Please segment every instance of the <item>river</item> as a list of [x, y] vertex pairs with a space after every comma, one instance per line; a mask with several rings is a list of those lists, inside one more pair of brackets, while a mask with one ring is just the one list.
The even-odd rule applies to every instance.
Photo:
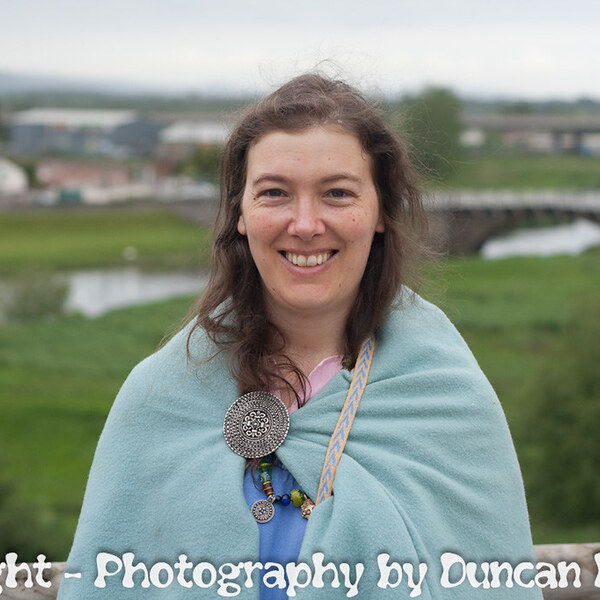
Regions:
[[571, 223], [549, 227], [514, 230], [506, 235], [488, 240], [481, 249], [481, 255], [488, 259], [498, 259], [513, 256], [549, 256], [559, 254], [575, 255], [600, 244], [600, 225], [584, 219], [578, 219]]
[[90, 317], [97, 317], [114, 309], [181, 296], [198, 294], [206, 284], [208, 277], [207, 273], [189, 272], [151, 273], [143, 272], [133, 267], [122, 269], [76, 271], [67, 276], [69, 290], [65, 305], [66, 311], [76, 311]]

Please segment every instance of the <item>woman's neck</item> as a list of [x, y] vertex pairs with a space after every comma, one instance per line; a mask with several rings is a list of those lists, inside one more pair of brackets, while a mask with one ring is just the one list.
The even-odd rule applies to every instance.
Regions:
[[325, 358], [343, 353], [346, 315], [342, 314], [333, 315], [329, 314], [311, 314], [310, 319], [304, 314], [299, 314], [293, 311], [286, 312], [279, 309], [271, 312], [270, 319], [285, 338], [285, 352], [296, 365], [307, 376]]

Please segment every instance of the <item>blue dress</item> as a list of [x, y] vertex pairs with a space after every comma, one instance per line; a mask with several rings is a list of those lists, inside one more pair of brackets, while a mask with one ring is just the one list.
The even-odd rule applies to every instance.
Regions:
[[[270, 561], [284, 565], [289, 562], [296, 561], [300, 550], [307, 522], [301, 515], [300, 509], [291, 503], [285, 507], [279, 502], [274, 505], [275, 513], [272, 519], [266, 523], [259, 523], [259, 561], [264, 565]], [[301, 489], [298, 483], [289, 471], [277, 460], [271, 469], [271, 480], [274, 490], [277, 495], [289, 494], [292, 489], [297, 488]], [[249, 508], [259, 499], [265, 499], [265, 495], [260, 482], [258, 469], [254, 469], [254, 479], [252, 469], [246, 469], [244, 481], [244, 490], [245, 498]], [[287, 600], [286, 588], [269, 588], [263, 583], [262, 571], [260, 579], [260, 600]]]
[[[307, 522], [301, 515], [300, 509], [291, 503], [285, 507], [280, 502], [275, 504], [275, 513], [272, 519], [266, 523], [259, 524], [259, 560], [263, 565], [272, 562], [284, 565], [297, 560], [304, 535]], [[342, 367], [342, 356], [331, 356], [321, 361], [308, 376], [309, 398], [317, 394]], [[271, 469], [271, 481], [276, 495], [290, 494], [291, 490], [295, 488], [301, 489], [298, 482], [278, 459]], [[259, 499], [266, 499], [260, 482], [258, 469], [254, 469], [254, 477], [251, 469], [246, 469], [244, 481], [244, 495], [249, 508]], [[260, 600], [288, 600], [286, 588], [269, 588], [264, 584], [262, 574], [270, 569], [265, 569], [260, 576]], [[289, 410], [293, 412], [298, 407], [293, 405]]]

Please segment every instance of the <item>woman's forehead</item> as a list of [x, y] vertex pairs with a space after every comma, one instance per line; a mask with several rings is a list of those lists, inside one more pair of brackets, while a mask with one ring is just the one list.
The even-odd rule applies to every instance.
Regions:
[[371, 175], [371, 160], [354, 134], [338, 126], [317, 126], [299, 131], [275, 130], [266, 133], [251, 146], [248, 156], [246, 174], [247, 184], [254, 184], [265, 179], [279, 179], [312, 176], [327, 179], [346, 177], [350, 179], [369, 179]]

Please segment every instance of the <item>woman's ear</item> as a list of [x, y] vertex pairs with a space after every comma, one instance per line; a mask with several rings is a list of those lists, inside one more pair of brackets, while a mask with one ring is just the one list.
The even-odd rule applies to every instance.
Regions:
[[383, 216], [380, 211], [378, 222], [377, 222], [375, 231], [379, 233], [383, 233], [385, 230], [385, 224]]
[[240, 234], [246, 236], [247, 232], [243, 215], [240, 215], [237, 226], [237, 229]]

